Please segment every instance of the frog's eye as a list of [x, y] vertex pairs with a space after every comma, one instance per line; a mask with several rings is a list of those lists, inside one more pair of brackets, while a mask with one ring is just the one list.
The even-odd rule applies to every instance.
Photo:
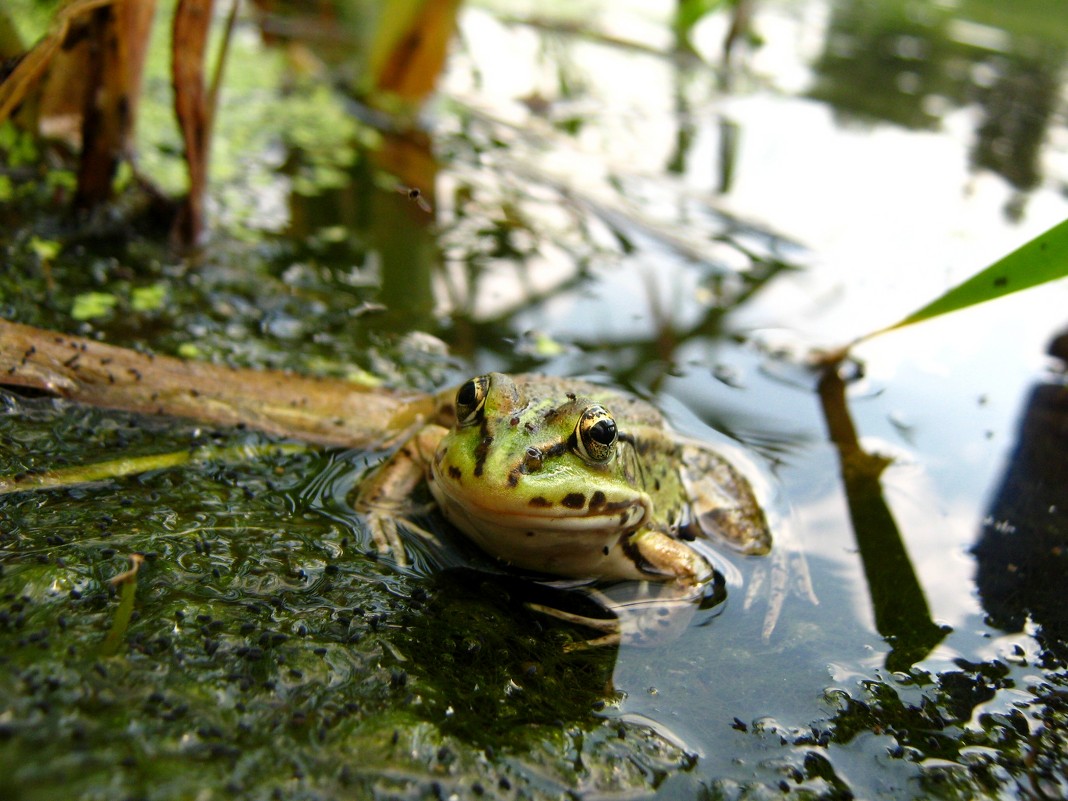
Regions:
[[479, 419], [486, 399], [489, 387], [489, 376], [484, 375], [470, 379], [461, 386], [457, 392], [455, 401], [457, 422], [461, 426], [472, 424]]
[[589, 406], [582, 414], [575, 428], [575, 448], [580, 456], [590, 462], [600, 463], [607, 462], [613, 454], [618, 435], [616, 423], [610, 413], [599, 405]]

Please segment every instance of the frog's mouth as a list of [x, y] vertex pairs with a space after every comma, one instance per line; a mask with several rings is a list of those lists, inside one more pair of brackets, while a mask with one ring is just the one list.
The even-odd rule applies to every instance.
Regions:
[[597, 492], [580, 504], [578, 492], [553, 502], [536, 497], [532, 504], [526, 495], [512, 503], [516, 496], [501, 498], [491, 493], [477, 497], [466, 488], [432, 472], [429, 486], [444, 516], [483, 551], [511, 566], [540, 573], [581, 578], [643, 579], [650, 577], [623, 545], [652, 515], [652, 502], [647, 494], [639, 492], [627, 498], [610, 502]]
[[651, 498], [645, 492], [637, 492], [625, 500], [607, 501], [596, 492], [588, 498], [581, 493], [575, 493], [555, 501], [537, 497], [527, 501], [525, 506], [496, 502], [496, 497], [490, 496], [489, 502], [472, 497], [470, 493], [460, 492], [445, 478], [435, 475], [429, 486], [446, 517], [454, 518], [459, 511], [462, 517], [482, 521], [492, 528], [537, 531], [554, 530], [562, 532], [580, 532], [631, 531], [637, 529], [651, 517], [653, 510]]

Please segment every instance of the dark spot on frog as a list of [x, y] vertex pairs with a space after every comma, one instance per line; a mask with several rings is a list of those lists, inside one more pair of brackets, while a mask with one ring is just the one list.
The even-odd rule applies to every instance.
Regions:
[[535, 536], [535, 532], [533, 531], [527, 531], [526, 534], [527, 537], [533, 537]]
[[513, 428], [519, 424], [520, 420], [519, 416], [513, 416], [510, 420], [510, 424]]
[[561, 501], [563, 506], [572, 509], [582, 509], [585, 505], [586, 499], [584, 493], [575, 493], [567, 494]]
[[608, 556], [610, 552], [610, 550], [608, 546], [607, 545], [603, 547], [603, 555]]
[[448, 473], [450, 477], [458, 481], [462, 478], [462, 470], [454, 465], [450, 465], [448, 468]]
[[602, 491], [598, 490], [592, 496], [590, 500], [589, 507], [591, 511], [598, 509], [604, 505], [606, 501], [606, 496]]
[[507, 480], [507, 485], [512, 488], [516, 487], [518, 483], [518, 472], [514, 470], [509, 473]]
[[485, 461], [488, 456], [489, 451], [493, 443], [493, 436], [484, 436], [475, 449], [476, 464], [473, 472], [476, 477], [481, 477]]
[[543, 497], [539, 496], [533, 498], [528, 501], [529, 506], [537, 508], [549, 508], [554, 504]]

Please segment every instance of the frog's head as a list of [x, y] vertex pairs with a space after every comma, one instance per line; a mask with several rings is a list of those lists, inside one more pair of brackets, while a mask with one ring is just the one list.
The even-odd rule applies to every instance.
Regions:
[[[619, 432], [611, 412], [599, 403], [568, 392], [566, 382], [549, 379], [519, 379], [495, 373], [470, 379], [458, 389], [455, 400], [456, 422], [436, 451], [431, 468], [431, 489], [445, 514], [488, 552], [523, 566], [546, 570], [543, 561], [525, 559], [519, 552], [558, 549], [555, 562], [582, 561], [588, 556], [602, 555], [613, 549], [622, 536], [639, 528], [652, 515], [652, 502], [636, 481], [639, 468], [632, 443]], [[555, 572], [580, 572], [562, 569], [554, 563]], [[571, 548], [581, 549], [582, 555], [567, 551]]]

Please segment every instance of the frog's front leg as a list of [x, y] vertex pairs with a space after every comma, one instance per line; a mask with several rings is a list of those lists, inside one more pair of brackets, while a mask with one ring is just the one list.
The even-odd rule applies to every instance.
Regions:
[[701, 584], [713, 575], [713, 570], [709, 563], [697, 552], [687, 544], [661, 531], [654, 529], [646, 529], [631, 534], [622, 544], [623, 549], [650, 579], [664, 581], [676, 581], [683, 585], [690, 586]]
[[392, 554], [399, 565], [407, 565], [404, 546], [398, 531], [398, 523], [404, 523], [406, 514], [411, 511], [411, 495], [419, 484], [425, 480], [427, 468], [443, 436], [448, 430], [438, 425], [427, 425], [401, 444], [396, 452], [383, 462], [362, 482], [353, 507], [365, 516], [371, 535], [380, 554]]
[[587, 593], [615, 616], [608, 619], [583, 616], [539, 604], [528, 604], [529, 608], [558, 619], [592, 628], [603, 633], [600, 637], [567, 645], [565, 651], [622, 644], [655, 645], [677, 634], [692, 615], [709, 581], [714, 578], [714, 569], [701, 555], [684, 543], [659, 530], [646, 528], [630, 535], [619, 545], [648, 580], [627, 583], [641, 588], [639, 596], [622, 602], [596, 590]]

